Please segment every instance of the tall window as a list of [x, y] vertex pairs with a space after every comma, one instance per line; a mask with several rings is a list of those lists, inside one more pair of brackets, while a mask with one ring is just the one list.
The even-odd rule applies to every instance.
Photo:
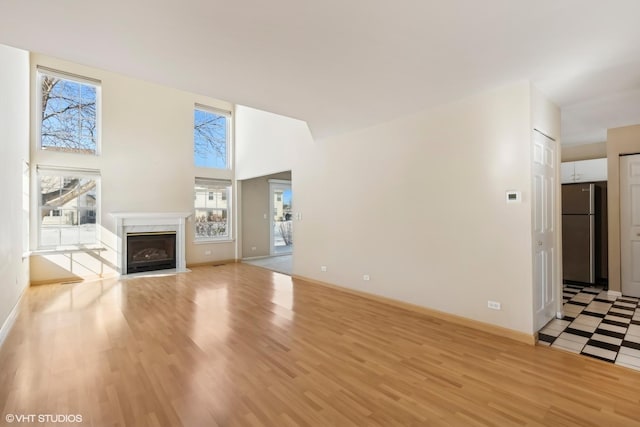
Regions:
[[99, 171], [46, 168], [38, 167], [39, 195], [39, 248], [54, 248], [62, 246], [79, 246], [96, 244], [98, 241], [97, 230], [98, 216], [98, 201]]
[[52, 150], [77, 153], [92, 154], [98, 154], [99, 117], [100, 85], [99, 81], [38, 67], [38, 78], [40, 101], [39, 105], [40, 133], [40, 148], [47, 150]]
[[227, 240], [231, 239], [231, 206], [230, 202], [231, 198], [231, 181], [200, 178], [196, 178], [195, 183], [194, 201], [195, 217], [195, 239], [198, 241]]
[[196, 105], [194, 112], [194, 154], [195, 166], [200, 167], [224, 169], [229, 169], [229, 132], [231, 113], [203, 106]]

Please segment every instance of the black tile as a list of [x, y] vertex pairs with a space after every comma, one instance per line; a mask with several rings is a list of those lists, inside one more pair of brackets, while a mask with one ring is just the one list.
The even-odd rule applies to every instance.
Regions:
[[590, 338], [593, 334], [592, 332], [583, 331], [578, 329], [570, 328], [572, 327], [567, 327], [563, 332], [567, 333], [584, 337]]
[[615, 345], [613, 344], [600, 341], [594, 339], [590, 339], [587, 343], [586, 345], [589, 345], [600, 348], [613, 351], [617, 353], [619, 351], [620, 347], [619, 345]]
[[632, 319], [633, 317], [633, 315], [631, 314], [627, 314], [616, 312], [610, 310], [607, 314], [608, 315], [615, 316], [628, 319]]
[[602, 321], [602, 323], [608, 324], [625, 328], [628, 328], [629, 324], [612, 320], [604, 318]]
[[613, 301], [601, 298], [594, 298], [593, 302], [594, 301], [605, 303], [612, 304], [613, 302]]
[[604, 314], [588, 311], [586, 309], [584, 310], [583, 310], [581, 314], [587, 315], [595, 317], [604, 318], [606, 314]]
[[611, 336], [610, 337], [621, 339], [624, 339], [625, 335], [624, 333], [620, 333], [604, 329], [598, 329], [594, 332], [601, 335]]
[[575, 305], [583, 307], [585, 307], [589, 305], [589, 303], [585, 303], [571, 300], [567, 303], [570, 304]]
[[571, 322], [575, 320], [575, 318], [570, 316], [565, 315], [562, 319], [563, 320], [565, 320]]
[[580, 292], [587, 294], [594, 295], [596, 295], [600, 294], [601, 290], [588, 290], [584, 289]]
[[583, 355], [597, 359], [607, 362], [612, 363], [614, 363], [615, 359], [609, 359], [592, 354], [583, 352], [581, 352], [581, 355]]
[[640, 350], [640, 343], [633, 342], [631, 341], [623, 340], [622, 345], [624, 347], [632, 348], [633, 349]]
[[543, 341], [549, 343], [553, 343], [554, 340], [555, 342], [556, 337], [553, 337], [553, 336], [540, 333], [539, 332], [538, 337], [539, 341]]
[[629, 323], [636, 325], [640, 325], [640, 321], [636, 320], [631, 320], [631, 322]]

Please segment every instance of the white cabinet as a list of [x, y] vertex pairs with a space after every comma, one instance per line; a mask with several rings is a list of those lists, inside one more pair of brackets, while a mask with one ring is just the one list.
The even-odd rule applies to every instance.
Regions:
[[563, 162], [561, 165], [561, 183], [578, 183], [582, 182], [607, 181], [607, 161], [606, 157], [601, 159], [596, 159], [571, 162]]

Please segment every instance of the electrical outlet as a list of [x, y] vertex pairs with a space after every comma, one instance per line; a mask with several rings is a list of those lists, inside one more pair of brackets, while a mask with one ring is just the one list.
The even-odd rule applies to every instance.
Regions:
[[501, 310], [501, 303], [496, 301], [493, 301], [489, 300], [488, 303], [488, 308], [490, 309], [497, 310]]
[[207, 255], [211, 255], [211, 250], [205, 250], [204, 254]]
[[257, 247], [256, 246], [252, 246], [251, 249], [252, 251], [256, 251], [257, 249]]
[[370, 280], [370, 276], [368, 274], [364, 274], [366, 275], [363, 275], [363, 279], [364, 281], [368, 281]]
[[325, 266], [321, 266], [320, 268], [321, 272], [325, 272], [327, 271], [327, 267]]

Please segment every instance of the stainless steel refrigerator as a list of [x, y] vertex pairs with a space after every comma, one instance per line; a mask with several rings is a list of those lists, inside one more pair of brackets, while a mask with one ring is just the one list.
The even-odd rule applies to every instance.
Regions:
[[606, 204], [606, 182], [604, 183], [565, 184], [562, 187], [562, 215], [563, 279], [565, 283], [596, 284], [607, 285], [607, 241]]

